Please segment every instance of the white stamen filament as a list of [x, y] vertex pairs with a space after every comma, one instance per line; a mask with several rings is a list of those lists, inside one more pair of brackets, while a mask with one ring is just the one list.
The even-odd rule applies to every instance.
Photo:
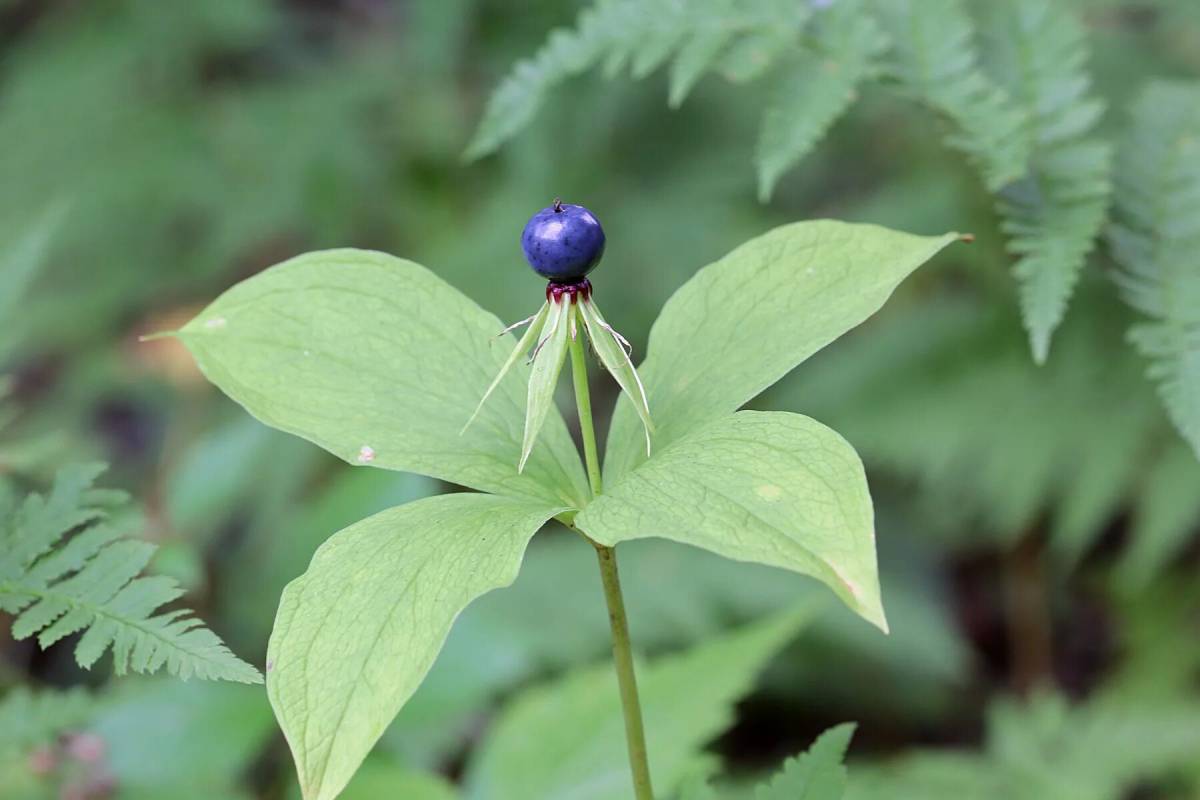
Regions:
[[548, 342], [561, 322], [561, 314], [556, 314], [552, 311], [552, 317], [549, 321], [550, 323], [550, 330], [546, 332], [545, 336], [539, 341], [529, 359], [526, 363], [532, 365], [536, 360], [538, 355], [547, 342]]
[[626, 356], [631, 359], [633, 351], [632, 345], [618, 332], [608, 324], [605, 320], [598, 318], [598, 322], [603, 329], [610, 333], [626, 352]]
[[502, 337], [506, 334], [512, 331], [529, 324], [537, 318], [538, 314], [536, 314], [512, 324], [505, 328], [494, 336], [493, 336], [491, 341]]

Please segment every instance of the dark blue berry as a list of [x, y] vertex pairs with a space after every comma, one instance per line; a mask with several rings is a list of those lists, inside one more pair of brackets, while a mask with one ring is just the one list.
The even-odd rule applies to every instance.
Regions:
[[556, 200], [554, 204], [541, 210], [531, 217], [524, 229], [521, 240], [525, 257], [535, 272], [555, 283], [579, 282], [601, 261], [605, 246], [605, 236], [601, 225], [588, 209], [578, 205], [564, 204]]

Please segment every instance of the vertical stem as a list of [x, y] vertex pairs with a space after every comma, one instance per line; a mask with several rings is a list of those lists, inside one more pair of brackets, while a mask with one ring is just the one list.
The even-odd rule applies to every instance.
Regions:
[[[614, 549], [592, 542], [596, 550], [609, 617], [613, 646], [613, 652], [625, 725], [628, 753], [636, 800], [654, 800], [644, 730], [632, 655], [631, 643]], [[597, 496], [602, 490], [602, 485], [582, 340], [584, 335], [581, 324], [576, 336], [570, 338], [570, 347], [573, 381], [584, 448], [585, 463], [592, 493]], [[574, 322], [577, 309], [571, 308], [568, 322]]]
[[1028, 532], [1006, 557], [1006, 591], [1012, 682], [1017, 693], [1024, 696], [1040, 685], [1053, 681], [1053, 661], [1052, 624], [1047, 594], [1042, 542], [1035, 532]]
[[596, 544], [596, 548], [609, 615], [613, 646], [613, 651], [625, 724], [628, 753], [635, 792], [636, 800], [653, 800], [653, 796], [646, 743], [631, 650], [631, 643], [614, 549]]

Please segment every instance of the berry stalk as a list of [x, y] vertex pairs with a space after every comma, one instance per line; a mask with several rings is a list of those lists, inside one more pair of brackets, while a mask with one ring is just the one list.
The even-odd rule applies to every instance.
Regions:
[[[632, 656], [632, 649], [616, 558], [615, 549], [591, 542], [596, 549], [610, 622], [614, 660], [625, 724], [628, 753], [636, 800], [654, 800], [641, 710]], [[583, 343], [583, 332], [581, 328], [569, 341], [574, 389], [584, 448], [585, 463], [592, 493], [597, 496], [603, 489], [591, 407]], [[576, 313], [573, 306], [569, 312]]]

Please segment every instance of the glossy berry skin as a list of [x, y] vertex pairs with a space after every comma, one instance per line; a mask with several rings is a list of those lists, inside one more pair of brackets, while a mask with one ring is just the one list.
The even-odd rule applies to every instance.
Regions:
[[582, 280], [601, 260], [605, 246], [605, 236], [601, 225], [588, 209], [582, 206], [561, 203], [556, 200], [554, 204], [541, 210], [531, 217], [522, 234], [521, 241], [525, 257], [535, 272], [554, 283], [573, 283]]

